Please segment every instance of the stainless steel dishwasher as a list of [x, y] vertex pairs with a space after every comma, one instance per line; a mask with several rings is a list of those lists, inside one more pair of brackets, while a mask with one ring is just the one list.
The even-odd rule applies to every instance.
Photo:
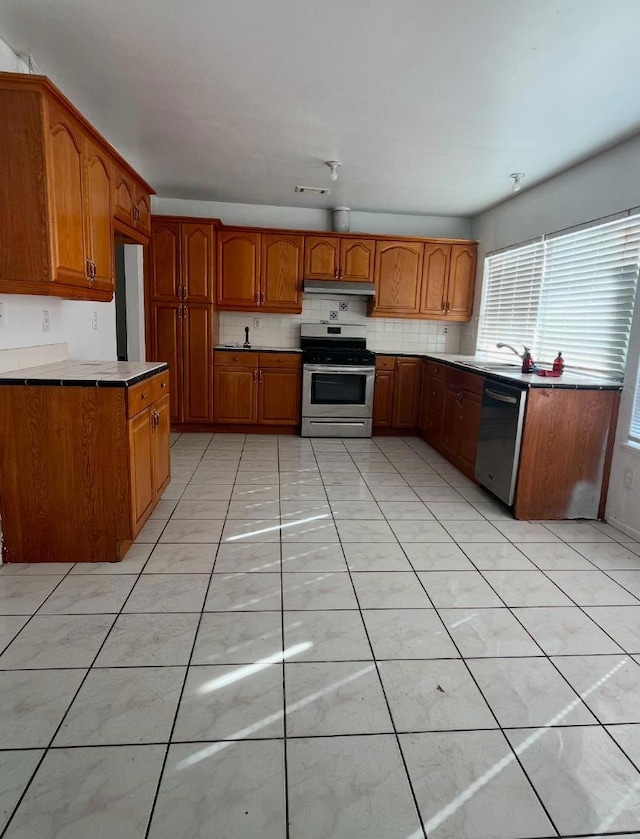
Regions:
[[513, 504], [518, 467], [526, 397], [526, 390], [489, 380], [485, 382], [482, 401], [480, 429], [476, 459], [475, 474], [476, 480], [508, 505]]

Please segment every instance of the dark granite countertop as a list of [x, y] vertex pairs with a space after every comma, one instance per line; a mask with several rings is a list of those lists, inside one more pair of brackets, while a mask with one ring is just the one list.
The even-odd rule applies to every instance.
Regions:
[[246, 348], [241, 345], [237, 346], [219, 345], [214, 346], [214, 351], [223, 351], [236, 352], [241, 351], [250, 352], [273, 353], [286, 353], [299, 354], [303, 351], [299, 348], [278, 348], [257, 346], [253, 345], [250, 347]]
[[520, 365], [515, 356], [512, 364], [507, 357], [504, 361], [505, 365], [513, 364], [514, 366], [499, 370], [493, 369], [498, 362], [494, 359], [452, 353], [396, 352], [386, 350], [376, 352], [376, 355], [386, 356], [419, 357], [444, 363], [458, 369], [479, 374], [505, 383], [527, 388], [555, 388], [596, 390], [622, 390], [622, 382], [601, 376], [572, 372], [569, 368], [559, 378], [543, 377], [534, 374], [523, 374], [520, 369]]

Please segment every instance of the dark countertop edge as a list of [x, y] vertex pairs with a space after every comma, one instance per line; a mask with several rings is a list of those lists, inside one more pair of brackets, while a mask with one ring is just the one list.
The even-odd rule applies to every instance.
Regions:
[[391, 356], [420, 358], [446, 365], [462, 371], [493, 379], [524, 389], [536, 388], [555, 389], [604, 390], [623, 391], [623, 382], [611, 382], [611, 384], [569, 383], [543, 377], [537, 377], [533, 373], [531, 382], [524, 382], [518, 379], [514, 379], [507, 375], [503, 375], [496, 371], [484, 370], [480, 367], [475, 367], [452, 360], [448, 360], [422, 352], [408, 352], [374, 351], [375, 356]]
[[62, 380], [30, 378], [22, 379], [13, 378], [7, 379], [0, 374], [0, 385], [21, 386], [87, 387], [114, 388], [128, 388], [144, 380], [169, 369], [169, 364], [159, 362], [158, 366], [125, 380], [112, 380], [80, 379], [67, 378]]
[[289, 354], [301, 354], [302, 350], [298, 348], [277, 348], [251, 347], [246, 348], [244, 347], [236, 347], [214, 346], [214, 351], [227, 352], [253, 352], [266, 353]]

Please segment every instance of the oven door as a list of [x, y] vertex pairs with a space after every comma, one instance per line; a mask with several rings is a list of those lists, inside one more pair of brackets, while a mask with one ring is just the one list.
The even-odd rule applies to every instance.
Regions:
[[351, 418], [370, 418], [372, 414], [375, 367], [345, 366], [322, 364], [303, 364], [302, 417]]

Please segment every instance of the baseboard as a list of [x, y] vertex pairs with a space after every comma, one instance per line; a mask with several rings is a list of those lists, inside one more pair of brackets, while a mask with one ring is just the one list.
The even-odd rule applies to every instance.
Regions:
[[636, 541], [640, 541], [640, 530], [636, 529], [617, 519], [613, 516], [607, 516], [605, 521]]
[[182, 423], [176, 423], [171, 425], [171, 431], [175, 433], [189, 432], [216, 433], [268, 434], [287, 435], [299, 435], [300, 431], [299, 426], [271, 426], [251, 424], [240, 424], [200, 423], [196, 424]]

